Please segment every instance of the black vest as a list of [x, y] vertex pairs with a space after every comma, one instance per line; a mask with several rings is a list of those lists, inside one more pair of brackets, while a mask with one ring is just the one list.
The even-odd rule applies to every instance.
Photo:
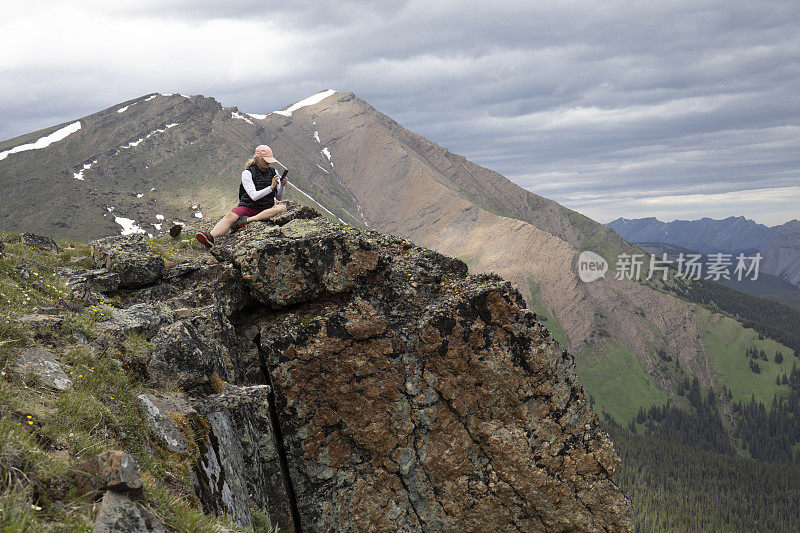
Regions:
[[[275, 202], [275, 189], [267, 195], [257, 200], [253, 200], [247, 193], [243, 185], [240, 182], [239, 193], [239, 206], [243, 206], [261, 210], [267, 209], [274, 206]], [[246, 169], [251, 173], [256, 190], [261, 190], [271, 185], [272, 179], [277, 173], [272, 165], [262, 172], [255, 163]]]

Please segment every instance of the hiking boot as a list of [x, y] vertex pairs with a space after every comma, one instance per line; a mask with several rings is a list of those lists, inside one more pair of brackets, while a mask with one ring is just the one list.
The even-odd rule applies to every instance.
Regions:
[[196, 234], [196, 239], [203, 245], [208, 249], [211, 249], [214, 243], [214, 238], [208, 231], [203, 231]]
[[170, 236], [174, 239], [177, 239], [181, 233], [182, 229], [182, 225], [176, 224], [170, 228], [169, 232]]
[[241, 229], [242, 228], [247, 224], [247, 217], [243, 215], [242, 215], [233, 223], [230, 229], [230, 233], [234, 233]]

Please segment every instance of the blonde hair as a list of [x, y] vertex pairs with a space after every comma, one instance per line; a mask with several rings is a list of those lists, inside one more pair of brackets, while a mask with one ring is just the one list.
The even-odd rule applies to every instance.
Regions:
[[249, 159], [246, 164], [245, 169], [246, 169], [255, 164], [259, 161], [258, 160], [262, 159], [261, 156], [255, 155]]

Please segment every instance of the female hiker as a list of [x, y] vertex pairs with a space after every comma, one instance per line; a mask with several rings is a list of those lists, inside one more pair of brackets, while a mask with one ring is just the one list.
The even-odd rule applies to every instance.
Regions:
[[219, 220], [210, 232], [203, 231], [196, 234], [197, 240], [209, 249], [213, 246], [214, 239], [222, 235], [229, 230], [234, 233], [248, 223], [258, 221], [262, 221], [283, 212], [288, 208], [283, 204], [275, 205], [275, 201], [282, 201], [288, 178], [280, 178], [270, 164], [277, 162], [269, 146], [261, 145], [256, 148], [254, 156], [246, 163], [246, 169], [242, 172], [239, 190], [239, 204]]

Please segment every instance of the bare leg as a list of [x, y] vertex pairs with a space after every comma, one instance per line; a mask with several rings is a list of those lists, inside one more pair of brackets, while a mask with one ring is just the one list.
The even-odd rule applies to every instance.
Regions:
[[277, 204], [272, 207], [264, 210], [257, 214], [251, 217], [247, 217], [248, 223], [256, 221], [262, 221], [266, 220], [287, 210], [287, 206], [284, 204]]
[[211, 235], [216, 238], [224, 234], [229, 230], [231, 226], [239, 217], [238, 215], [232, 212], [228, 212], [219, 220], [211, 231]]

